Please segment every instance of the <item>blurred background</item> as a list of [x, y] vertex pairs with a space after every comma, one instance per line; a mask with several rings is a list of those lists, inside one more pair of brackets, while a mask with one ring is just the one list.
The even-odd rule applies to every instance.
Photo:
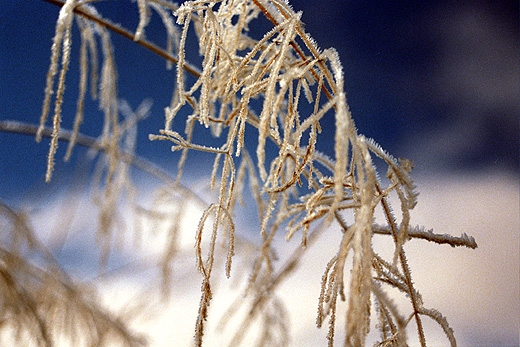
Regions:
[[[394, 156], [412, 159], [416, 165], [413, 174], [420, 193], [419, 204], [412, 217], [412, 222], [434, 228], [434, 232], [458, 235], [465, 232], [476, 237], [478, 250], [455, 249], [432, 245], [423, 248], [412, 245], [409, 254], [412, 267], [416, 266], [415, 279], [426, 301], [447, 315], [462, 346], [519, 346], [519, 340], [519, 161], [520, 49], [518, 1], [449, 1], [291, 0], [292, 8], [302, 12], [305, 28], [322, 48], [336, 47], [344, 67], [347, 99], [359, 132], [374, 139]], [[0, 120], [14, 119], [38, 124], [58, 8], [41, 0], [19, 1], [3, 0], [0, 5]], [[147, 136], [163, 126], [163, 108], [169, 104], [176, 70], [166, 70], [164, 62], [153, 54], [112, 34], [119, 77], [119, 94], [135, 109], [146, 97], [153, 100], [151, 115], [139, 127], [137, 153], [174, 172], [177, 164], [169, 159], [169, 145], [159, 142], [150, 143]], [[41, 197], [49, 197], [75, 168], [74, 163], [61, 162], [66, 146], [62, 144], [58, 152], [54, 182], [46, 186], [44, 180], [48, 140], [37, 144], [32, 137], [0, 132], [0, 199], [14, 206], [20, 207]], [[71, 65], [65, 97], [62, 127], [70, 129], [76, 105], [78, 71], [74, 66], [78, 59], [78, 39], [73, 44]], [[136, 15], [127, 9], [126, 0], [106, 7], [105, 16], [135, 31]], [[86, 135], [97, 136], [100, 132], [100, 114], [94, 102], [89, 102], [85, 113], [87, 119], [81, 129]], [[147, 37], [162, 46], [160, 24], [147, 29]], [[333, 154], [333, 144], [324, 142], [321, 147]], [[333, 132], [333, 124], [325, 124], [323, 128]], [[191, 172], [192, 177], [202, 177], [202, 172]], [[312, 299], [313, 313], [318, 299]]]

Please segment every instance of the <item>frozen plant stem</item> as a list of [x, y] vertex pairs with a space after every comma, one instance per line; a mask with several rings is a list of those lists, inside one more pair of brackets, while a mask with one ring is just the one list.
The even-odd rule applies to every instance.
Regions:
[[[175, 65], [177, 70], [170, 104], [165, 106], [164, 127], [149, 135], [149, 140], [170, 142], [172, 151], [179, 151], [177, 181], [167, 178], [166, 190], [173, 196], [179, 193], [183, 170], [193, 151], [202, 152], [213, 161], [213, 169], [205, 175], [216, 193], [214, 200], [206, 203], [196, 230], [195, 256], [202, 281], [200, 302], [195, 327], [195, 344], [202, 347], [208, 334], [207, 319], [214, 319], [209, 309], [217, 277], [214, 266], [219, 259], [219, 245], [225, 246], [225, 275], [231, 277], [235, 257], [245, 257], [234, 244], [239, 237], [235, 222], [237, 207], [247, 195], [252, 195], [258, 216], [256, 251], [243, 296], [230, 307], [230, 314], [237, 314], [240, 306], [249, 305], [238, 326], [230, 329], [231, 343], [240, 344], [253, 327], [258, 330], [259, 346], [287, 345], [288, 338], [285, 310], [277, 296], [282, 281], [306, 272], [298, 267], [299, 261], [319, 238], [331, 238], [337, 232], [340, 242], [329, 245], [334, 251], [324, 270], [323, 277], [313, 284], [322, 289], [318, 301], [318, 327], [328, 320], [328, 346], [334, 346], [339, 328], [344, 336], [343, 346], [365, 346], [371, 321], [377, 320], [380, 335], [376, 346], [404, 346], [411, 332], [408, 323], [413, 319], [420, 346], [427, 346], [421, 317], [430, 317], [442, 327], [451, 345], [456, 346], [455, 337], [445, 318], [435, 310], [424, 307], [422, 297], [414, 286], [404, 249], [409, 238], [476, 248], [473, 238], [434, 234], [409, 224], [417, 196], [410, 174], [411, 162], [395, 159], [372, 140], [358, 133], [347, 103], [342, 65], [335, 49], [321, 50], [304, 28], [301, 12], [295, 12], [285, 0], [244, 0], [186, 1], [179, 5], [167, 0], [138, 0], [136, 8], [140, 18], [135, 33], [102, 17], [96, 9], [96, 1], [78, 0], [43, 0], [61, 7], [57, 22], [37, 139], [47, 136], [51, 139], [46, 179], [50, 181], [59, 138], [70, 142], [67, 158], [75, 144], [86, 145], [106, 153], [106, 160], [97, 177], [105, 179], [99, 196], [100, 216], [97, 238], [108, 247], [116, 230], [118, 203], [123, 196], [133, 202], [134, 190], [128, 164], [147, 166], [134, 155], [137, 121], [145, 117], [146, 107], [131, 113], [123, 107], [118, 92], [111, 33], [123, 36]], [[81, 34], [81, 88], [73, 133], [60, 129], [62, 105], [70, 58], [72, 27], [76, 21]], [[88, 73], [91, 80], [92, 96], [99, 96], [100, 109], [104, 117], [102, 134], [97, 141], [80, 134], [83, 118], [83, 101]], [[287, 243], [299, 235], [301, 245], [283, 266], [278, 265], [276, 254], [282, 251], [273, 243], [284, 229]], [[152, 12], [159, 14], [167, 35], [166, 49], [145, 39]], [[335, 124], [333, 159], [316, 149], [323, 137], [321, 125], [326, 121]], [[165, 284], [176, 253], [174, 233], [160, 264]], [[394, 252], [392, 259], [383, 259], [372, 246], [375, 234], [383, 235]], [[393, 288], [409, 300], [409, 308], [400, 312], [386, 293], [385, 288]], [[260, 17], [270, 26], [260, 38], [249, 30]], [[379, 179], [373, 160], [378, 156], [387, 167], [386, 182]], [[0, 122], [0, 131], [24, 131], [20, 124]], [[377, 207], [383, 211], [386, 225], [376, 225], [373, 218]], [[52, 130], [46, 125], [50, 107], [54, 106]], [[199, 66], [189, 63], [198, 53], [203, 57]], [[389, 197], [395, 197], [398, 214], [394, 214]], [[210, 137], [218, 139], [218, 146], [203, 142]], [[336, 317], [342, 304], [346, 307], [344, 317]], [[111, 248], [103, 248], [102, 260], [106, 260]], [[196, 36], [197, 52], [188, 49]], [[175, 217], [172, 230], [178, 230], [179, 217]], [[163, 176], [163, 171], [154, 169], [152, 175]], [[265, 149], [275, 147], [271, 154]]]

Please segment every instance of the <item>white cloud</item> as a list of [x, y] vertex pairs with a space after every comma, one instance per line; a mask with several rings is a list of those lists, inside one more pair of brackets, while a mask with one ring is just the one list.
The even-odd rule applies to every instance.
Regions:
[[434, 228], [437, 233], [447, 233], [458, 235], [464, 232], [475, 237], [479, 246], [476, 250], [456, 249], [435, 246], [425, 247], [414, 243], [410, 243], [408, 252], [412, 266], [415, 270], [415, 281], [429, 304], [440, 309], [449, 319], [459, 337], [461, 346], [490, 345], [518, 345], [520, 301], [519, 276], [520, 213], [519, 206], [519, 181], [514, 177], [497, 173], [488, 172], [477, 175], [452, 176], [418, 181], [421, 193], [414, 216], [416, 221]]
[[[410, 241], [406, 247], [414, 280], [425, 301], [425, 306], [439, 309], [448, 319], [455, 332], [460, 346], [491, 345], [495, 346], [518, 345], [519, 305], [519, 184], [517, 179], [497, 173], [483, 175], [447, 176], [418, 179], [420, 194], [419, 203], [412, 215], [412, 222], [434, 228], [435, 232], [456, 235], [466, 233], [475, 237], [479, 246], [476, 250], [453, 248], [443, 245], [429, 244], [425, 241]], [[202, 210], [195, 208], [187, 215], [180, 252], [173, 268], [170, 302], [159, 302], [159, 273], [143, 263], [134, 263], [133, 271], [121, 271], [97, 280], [98, 287], [102, 292], [103, 302], [116, 311], [134, 312], [135, 304], [144, 302], [148, 305], [144, 310], [138, 306], [139, 315], [135, 316], [134, 327], [152, 336], [151, 346], [189, 345], [192, 340], [200, 295], [201, 275], [196, 271], [193, 230]], [[327, 230], [325, 237], [308, 250], [296, 275], [281, 284], [278, 294], [284, 300], [289, 312], [293, 346], [326, 345], [327, 326], [319, 330], [315, 326], [320, 280], [326, 264], [335, 250], [339, 238], [337, 231]], [[253, 248], [245, 243], [238, 244], [232, 270], [232, 279], [227, 280], [224, 275], [224, 264], [218, 263], [215, 269], [215, 294], [211, 306], [205, 342], [208, 346], [220, 346], [230, 338], [226, 333], [233, 330], [232, 326], [222, 334], [217, 331], [218, 320], [241, 292], [239, 284], [244, 283], [252, 263]], [[155, 238], [144, 237], [140, 255], [149, 261], [159, 254], [165, 243], [161, 228], [155, 227]], [[47, 204], [35, 221], [40, 231], [47, 228], [42, 221], [49, 220], [46, 215], [56, 216], [56, 204]], [[427, 337], [432, 345], [446, 345], [447, 341], [438, 327], [427, 328]], [[92, 210], [82, 208], [78, 223], [92, 223]], [[289, 246], [279, 242], [280, 249], [292, 249], [300, 243], [296, 234]], [[87, 239], [70, 239], [83, 241], [82, 247], [89, 247]], [[287, 257], [288, 252], [280, 251], [281, 262]], [[337, 319], [340, 332], [342, 319]], [[181, 206], [190, 207], [185, 201]]]

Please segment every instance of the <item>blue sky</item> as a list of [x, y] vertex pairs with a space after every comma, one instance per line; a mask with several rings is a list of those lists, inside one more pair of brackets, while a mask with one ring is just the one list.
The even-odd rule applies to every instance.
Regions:
[[[406, 157], [415, 160], [417, 173], [441, 169], [462, 171], [485, 170], [495, 167], [518, 171], [518, 17], [518, 8], [514, 1], [420, 1], [300, 1], [292, 1], [293, 8], [302, 11], [306, 28], [322, 48], [334, 47], [338, 50], [344, 67], [348, 102], [360, 133], [373, 138], [397, 157]], [[39, 0], [31, 0], [21, 6], [15, 1], [3, 1], [0, 10], [0, 35], [3, 48], [0, 54], [1, 119], [15, 119], [38, 123], [54, 27], [59, 8]], [[152, 98], [154, 104], [151, 117], [142, 125], [137, 153], [158, 158], [169, 153], [161, 150], [159, 145], [147, 143], [147, 134], [162, 126], [163, 108], [169, 101], [174, 72], [165, 70], [160, 58], [113, 35], [119, 78], [120, 97], [129, 101], [134, 109], [144, 98]], [[28, 137], [0, 133], [2, 145], [0, 156], [3, 163], [0, 173], [5, 179], [0, 191], [3, 196], [11, 198], [42, 179], [47, 142], [36, 144]], [[75, 105], [78, 71], [72, 67], [68, 76], [63, 127], [70, 127]], [[135, 17], [117, 6], [106, 6], [106, 16], [130, 26], [135, 25]], [[94, 136], [99, 135], [99, 122], [93, 120], [83, 125], [82, 132]], [[73, 62], [77, 60], [78, 47], [73, 45]], [[324, 124], [326, 131], [333, 131], [333, 124]], [[91, 102], [90, 111], [98, 114], [95, 104]], [[68, 170], [59, 159], [58, 169]], [[332, 144], [324, 142], [322, 149], [331, 148]], [[148, 35], [154, 37], [153, 27]]]
[[[498, 221], [492, 215], [484, 216], [487, 221], [504, 222], [513, 244], [518, 241], [518, 232], [507, 228], [518, 226], [518, 203], [513, 197], [503, 201], [494, 193], [507, 191], [508, 185], [518, 193], [520, 74], [519, 15], [517, 1], [369, 1], [295, 0], [290, 2], [295, 10], [302, 10], [306, 29], [322, 48], [335, 47], [338, 51], [344, 67], [347, 98], [359, 132], [373, 138], [394, 156], [410, 158], [416, 163], [415, 176], [425, 184], [424, 192], [419, 184], [421, 195], [435, 207], [422, 215], [426, 222], [446, 203], [439, 194], [457, 182], [468, 182], [468, 190], [482, 186], [489, 190], [498, 207], [489, 211], [505, 212], [505, 217]], [[0, 120], [14, 119], [36, 124], [39, 118], [55, 22], [59, 9], [41, 0], [2, 0], [0, 8]], [[162, 59], [112, 34], [119, 73], [119, 95], [136, 108], [146, 97], [154, 101], [150, 117], [141, 124], [137, 153], [172, 171], [175, 165], [170, 158], [169, 146], [161, 142], [148, 142], [148, 134], [163, 126], [163, 107], [168, 105], [174, 80], [174, 71], [166, 71]], [[31, 136], [0, 133], [0, 199], [19, 207], [36, 196], [48, 196], [75, 171], [75, 163], [63, 163], [64, 145], [58, 150], [56, 175], [52, 184], [44, 184], [48, 140], [37, 144]], [[77, 69], [71, 67], [65, 97], [63, 127], [71, 128], [77, 92]], [[82, 126], [82, 133], [98, 136], [100, 115], [94, 102], [90, 102], [86, 113], [93, 116]], [[135, 30], [135, 18], [116, 6], [106, 5], [106, 16]], [[518, 344], [518, 337], [509, 331], [502, 341], [497, 336], [489, 337], [489, 345]], [[467, 213], [468, 221], [482, 217], [474, 216], [461, 205], [452, 204], [465, 194], [461, 189], [448, 205]], [[78, 40], [73, 43], [72, 65], [77, 62]], [[332, 154], [333, 144], [325, 140], [321, 147]], [[487, 196], [475, 192], [482, 207]], [[495, 241], [483, 239], [483, 250]], [[333, 124], [323, 124], [324, 130], [333, 131]], [[511, 282], [518, 293], [518, 276]], [[478, 332], [464, 341], [476, 341]], [[84, 150], [77, 148], [75, 158], [80, 157]], [[156, 37], [151, 28], [148, 37]], [[511, 305], [518, 308], [518, 298]], [[507, 177], [504, 184], [499, 177]], [[515, 259], [518, 264], [518, 246]]]

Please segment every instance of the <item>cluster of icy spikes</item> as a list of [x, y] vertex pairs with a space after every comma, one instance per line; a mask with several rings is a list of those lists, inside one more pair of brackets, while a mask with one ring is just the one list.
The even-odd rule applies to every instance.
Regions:
[[[261, 218], [260, 232], [264, 241], [261, 254], [252, 273], [249, 290], [269, 277], [273, 281], [271, 242], [280, 226], [288, 220], [289, 229], [286, 236], [289, 240], [298, 230], [302, 230], [302, 244], [307, 246], [307, 233], [312, 224], [325, 217], [327, 221], [337, 220], [344, 231], [343, 239], [325, 274], [320, 302], [318, 325], [330, 314], [329, 343], [334, 341], [336, 298], [343, 296], [346, 260], [351, 254], [353, 258], [350, 285], [350, 295], [347, 314], [346, 346], [364, 345], [370, 321], [370, 298], [373, 294], [379, 302], [379, 315], [385, 326], [393, 327], [391, 337], [397, 343], [404, 342], [406, 323], [372, 279], [373, 260], [378, 257], [371, 248], [371, 237], [377, 230], [372, 226], [374, 207], [381, 203], [388, 222], [387, 230], [396, 244], [392, 268], [404, 279], [399, 284], [410, 297], [421, 343], [425, 344], [420, 315], [426, 314], [419, 295], [413, 286], [403, 247], [408, 238], [417, 236], [415, 232], [409, 234], [410, 210], [415, 206], [416, 196], [409, 174], [411, 167], [408, 161], [397, 162], [373, 141], [357, 134], [346, 100], [342, 68], [336, 52], [332, 49], [321, 52], [308, 34], [304, 32], [300, 13], [295, 13], [286, 2], [253, 0], [249, 1], [187, 1], [175, 13], [182, 28], [178, 74], [178, 99], [167, 112], [166, 131], [152, 139], [167, 139], [176, 143], [175, 149], [183, 149], [182, 165], [189, 150], [200, 150], [216, 154], [212, 182], [215, 182], [220, 161], [223, 156], [219, 203], [210, 207], [221, 210], [222, 215], [216, 214], [215, 221], [229, 219], [240, 182], [237, 178], [233, 156], [249, 158], [245, 144], [247, 124], [258, 129], [256, 156], [258, 174], [248, 166], [248, 172], [254, 181], [262, 184], [262, 190], [254, 192]], [[199, 38], [199, 49], [203, 57], [201, 72], [194, 83], [186, 89], [184, 75], [185, 48], [191, 21]], [[330, 114], [334, 115], [336, 124], [335, 147], [335, 160], [330, 160], [315, 150], [321, 120]], [[225, 143], [217, 149], [190, 143], [195, 121], [212, 128], [214, 135], [228, 134]], [[274, 26], [259, 39], [249, 37], [248, 23], [261, 12]], [[209, 279], [205, 276], [202, 302], [197, 331], [198, 342], [202, 344], [203, 324], [210, 294]], [[186, 104], [191, 109], [186, 128], [186, 139], [169, 128]], [[389, 187], [382, 187], [371, 159], [372, 155], [380, 157], [388, 166]], [[299, 197], [303, 203], [291, 203], [289, 195], [305, 178], [312, 193]], [[399, 227], [386, 198], [392, 192], [397, 193], [401, 206], [401, 219]], [[266, 166], [266, 141], [272, 141], [279, 149], [278, 155]], [[302, 93], [313, 106], [313, 112], [301, 118], [300, 103]], [[355, 219], [349, 226], [341, 217], [341, 211], [353, 208]], [[250, 107], [252, 99], [260, 99], [262, 103], [258, 117]], [[390, 341], [390, 335], [383, 333], [384, 344]], [[301, 143], [304, 133], [308, 136], [308, 144]], [[445, 328], [450, 340], [454, 341], [449, 328]], [[213, 225], [213, 241], [218, 227]], [[438, 320], [443, 327], [448, 327], [444, 320]], [[205, 228], [201, 222], [199, 233]], [[456, 240], [443, 238], [449, 243]], [[321, 169], [314, 165], [320, 163]]]
[[[187, 102], [193, 111], [187, 124], [187, 139], [183, 139], [178, 133], [167, 130], [151, 139], [167, 139], [176, 143], [175, 149], [184, 149], [184, 159], [188, 149], [212, 151], [216, 154], [215, 168], [221, 156], [225, 156], [220, 189], [219, 210], [228, 214], [235, 182], [234, 164], [231, 156], [236, 142], [235, 156], [239, 156], [244, 147], [245, 123], [251, 124], [258, 129], [257, 162], [260, 178], [268, 195], [267, 201], [257, 201], [266, 213], [262, 216], [261, 233], [264, 237], [264, 251], [252, 276], [252, 282], [258, 279], [262, 263], [269, 267], [271, 261], [268, 250], [273, 236], [283, 220], [292, 219], [289, 236], [302, 227], [305, 235], [311, 223], [328, 214], [330, 221], [346, 197], [354, 201], [341, 207], [356, 209], [356, 221], [349, 229], [353, 234], [341, 247], [334, 271], [337, 276], [335, 296], [343, 286], [343, 271], [350, 248], [354, 250], [354, 269], [351, 284], [352, 292], [364, 287], [362, 298], [350, 299], [347, 321], [362, 322], [363, 327], [350, 322], [347, 336], [353, 336], [353, 345], [362, 342], [367, 330], [365, 304], [369, 301], [371, 258], [370, 246], [376, 178], [367, 143], [363, 136], [358, 136], [349, 112], [343, 87], [343, 75], [337, 54], [332, 49], [321, 53], [301, 28], [300, 14], [295, 13], [285, 4], [275, 1], [268, 7], [262, 2], [218, 2], [218, 9], [213, 10], [217, 2], [192, 1], [184, 3], [176, 12], [179, 24], [183, 25], [180, 52], [184, 51], [189, 26], [193, 17], [198, 19], [195, 25], [199, 38], [200, 51], [204, 57], [200, 76], [189, 90], [185, 90], [183, 74], [184, 53], [180, 54], [178, 72], [179, 100], [167, 114], [167, 126], [171, 126], [173, 119]], [[316, 139], [321, 117], [334, 112], [336, 120], [336, 161], [332, 163], [332, 186], [324, 189], [320, 188], [327, 177], [313, 166]], [[215, 124], [229, 126], [227, 142], [217, 150], [190, 143], [193, 119], [197, 119], [206, 127]], [[258, 42], [246, 35], [246, 18], [252, 19], [248, 6], [254, 9], [259, 8], [274, 25]], [[304, 203], [305, 209], [295, 209], [288, 205], [287, 191], [300, 182], [302, 174], [317, 192]], [[313, 101], [313, 94], [309, 88], [318, 81], [313, 114], [301, 121], [298, 106], [302, 87], [307, 100]], [[205, 276], [197, 336], [201, 337], [210, 294], [209, 283]], [[281, 148], [278, 155], [271, 163], [269, 173], [265, 168], [265, 145], [268, 138]], [[254, 116], [249, 108], [250, 100], [257, 97], [264, 99], [259, 117]], [[309, 127], [309, 145], [303, 147], [299, 140]], [[235, 25], [229, 18], [235, 15], [240, 16]], [[220, 104], [219, 114], [214, 113], [216, 104]], [[300, 48], [298, 41], [303, 42], [306, 48]], [[328, 60], [332, 71], [325, 65]], [[326, 101], [321, 102], [324, 91]], [[352, 156], [349, 169], [349, 152]], [[215, 220], [220, 220], [222, 216], [216, 215]], [[302, 242], [306, 245], [306, 235]]]
[[[73, 134], [65, 158], [69, 159], [79, 133], [79, 127], [83, 120], [83, 109], [89, 70], [88, 65], [90, 60], [91, 68], [91, 93], [93, 98], [97, 98], [99, 89], [99, 105], [104, 114], [103, 142], [107, 145], [109, 156], [112, 156], [110, 174], [114, 174], [116, 163], [115, 154], [118, 148], [119, 132], [118, 106], [116, 69], [108, 30], [85, 18], [74, 16], [74, 11], [80, 5], [84, 12], [94, 16], [98, 16], [97, 12], [94, 7], [84, 5], [82, 1], [74, 0], [67, 0], [62, 7], [56, 25], [56, 32], [51, 51], [51, 61], [46, 81], [45, 96], [40, 119], [40, 126], [36, 138], [40, 142], [49, 113], [52, 96], [56, 94], [54, 100], [53, 128], [47, 166], [46, 181], [50, 181], [54, 167], [54, 160], [57, 149], [60, 129], [62, 106], [65, 88], [65, 81], [70, 61], [71, 39], [71, 28], [75, 17], [81, 30], [80, 73], [80, 92], [77, 103], [77, 111], [74, 124]], [[103, 58], [103, 63], [101, 69], [101, 77], [98, 85], [98, 50], [95, 37], [100, 36]], [[54, 83], [61, 57], [61, 67], [55, 94]]]

